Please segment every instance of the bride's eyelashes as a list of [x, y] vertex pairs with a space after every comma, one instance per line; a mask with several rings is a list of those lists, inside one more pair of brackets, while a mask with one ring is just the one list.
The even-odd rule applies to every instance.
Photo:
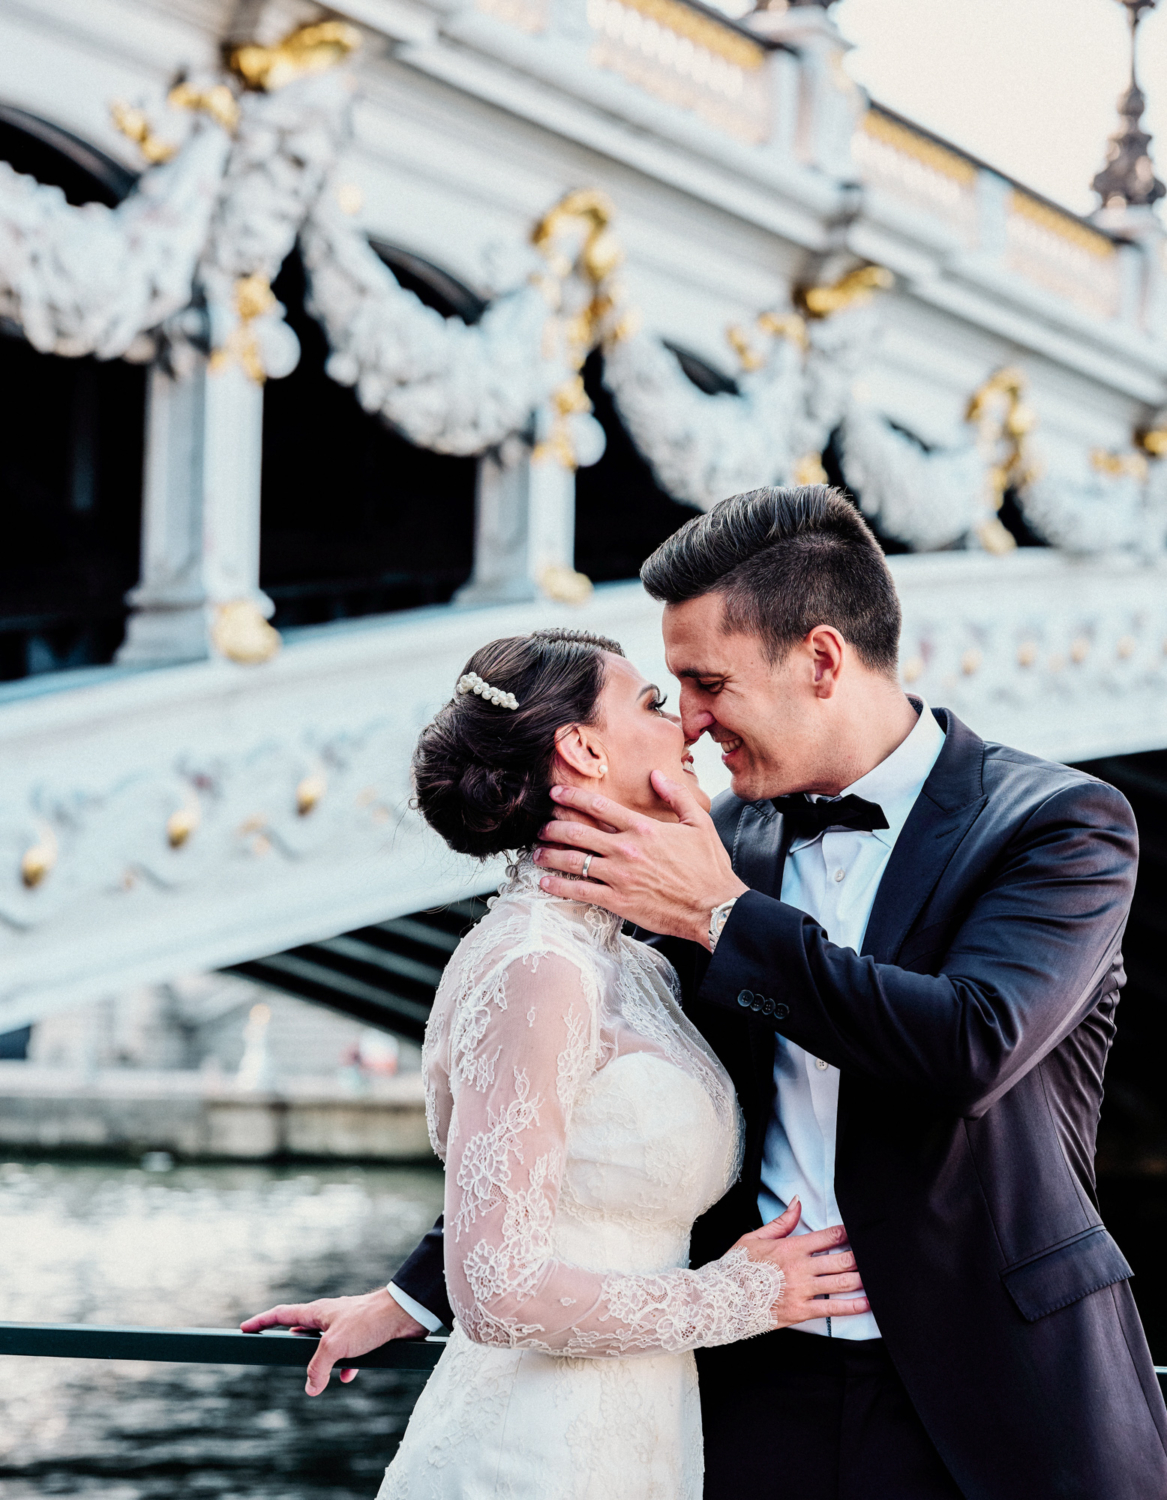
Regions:
[[658, 692], [652, 700], [648, 704], [650, 711], [658, 713], [662, 712], [668, 700], [668, 695], [663, 695]]

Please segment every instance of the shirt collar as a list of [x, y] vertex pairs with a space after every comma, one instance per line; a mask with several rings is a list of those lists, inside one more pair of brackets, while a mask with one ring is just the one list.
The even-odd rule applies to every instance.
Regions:
[[[909, 699], [918, 710], [917, 722], [904, 740], [884, 760], [843, 790], [840, 796], [853, 794], [880, 805], [890, 827], [873, 831], [872, 836], [889, 846], [893, 847], [943, 747], [945, 734], [924, 699], [913, 697]], [[795, 847], [803, 847], [815, 840], [797, 840]]]

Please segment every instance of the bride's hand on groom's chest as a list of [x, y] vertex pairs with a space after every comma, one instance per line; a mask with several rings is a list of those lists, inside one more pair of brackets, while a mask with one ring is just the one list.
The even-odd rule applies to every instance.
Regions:
[[736, 875], [712, 820], [684, 786], [654, 771], [653, 786], [680, 820], [669, 824], [632, 811], [601, 795], [574, 787], [555, 787], [550, 794], [557, 805], [556, 819], [544, 826], [533, 858], [542, 871], [541, 886], [553, 895], [599, 905], [654, 933], [687, 938], [708, 946], [708, 927], [712, 908], [744, 893], [748, 888]]

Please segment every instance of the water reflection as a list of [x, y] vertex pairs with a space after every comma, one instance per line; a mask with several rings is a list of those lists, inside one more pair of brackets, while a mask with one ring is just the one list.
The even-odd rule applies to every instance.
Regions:
[[[0, 1167], [0, 1320], [226, 1326], [267, 1304], [307, 1295], [335, 1295], [383, 1284], [440, 1208], [442, 1183], [437, 1169], [179, 1167], [165, 1174], [115, 1166], [10, 1163]], [[54, 1494], [102, 1496], [102, 1500], [167, 1500], [176, 1495], [347, 1500], [372, 1497], [425, 1377], [418, 1372], [369, 1371], [309, 1402], [299, 1371], [11, 1358], [0, 1360], [0, 1497], [17, 1500]]]

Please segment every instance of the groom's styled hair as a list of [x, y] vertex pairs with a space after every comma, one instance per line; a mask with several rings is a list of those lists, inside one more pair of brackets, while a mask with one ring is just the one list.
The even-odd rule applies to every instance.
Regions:
[[721, 501], [708, 512], [689, 521], [657, 548], [642, 566], [640, 577], [649, 594], [667, 604], [679, 604], [711, 592], [723, 596], [725, 629], [759, 636], [771, 664], [778, 662], [817, 625], [830, 625], [839, 631], [869, 669], [895, 676], [902, 614], [891, 575], [878, 542], [854, 505], [838, 489], [816, 486], [758, 489]]

